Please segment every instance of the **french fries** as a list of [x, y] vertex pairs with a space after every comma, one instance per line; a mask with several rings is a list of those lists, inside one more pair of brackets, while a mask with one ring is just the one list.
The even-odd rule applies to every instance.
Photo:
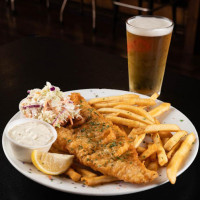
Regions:
[[169, 138], [173, 136], [171, 133], [172, 132], [164, 131], [159, 131], [159, 135], [162, 139], [166, 138], [170, 139]]
[[152, 137], [155, 144], [157, 144], [157, 152], [158, 162], [160, 166], [161, 166], [165, 165], [168, 161], [168, 159], [165, 151], [163, 147], [162, 142], [158, 133], [154, 134], [153, 133]]
[[95, 177], [98, 175], [86, 169], [78, 167], [75, 167], [76, 171], [80, 173], [82, 177]]
[[86, 169], [79, 167], [75, 165], [74, 165], [72, 169], [71, 167], [64, 173], [71, 179], [76, 182], [83, 181], [86, 185], [90, 186], [94, 186], [105, 183], [109, 183], [115, 181], [119, 180], [118, 179], [114, 177], [103, 175], [98, 176], [98, 175], [93, 172], [90, 171]]
[[[147, 169], [154, 171], [158, 171], [159, 167], [163, 167], [166, 166], [168, 179], [173, 185], [176, 181], [176, 177], [177, 173], [180, 168], [182, 163], [185, 159], [195, 140], [195, 135], [191, 133], [187, 135], [186, 131], [180, 129], [180, 127], [175, 124], [163, 124], [156, 118], [170, 109], [171, 103], [163, 103], [151, 109], [149, 108], [155, 105], [159, 95], [156, 93], [147, 99], [140, 98], [138, 95], [132, 94], [128, 94], [124, 95], [99, 98], [95, 98], [88, 101], [91, 106], [95, 108], [106, 118], [114, 123], [120, 136], [128, 138], [128, 142], [124, 142], [113, 154], [114, 157], [119, 157], [126, 153], [130, 149], [134, 148], [138, 154], [139, 159], [143, 162]], [[75, 166], [70, 167], [65, 174], [75, 181], [83, 181], [86, 185], [91, 186], [117, 181], [117, 178], [105, 175], [99, 175], [87, 169]], [[104, 133], [102, 144], [107, 144], [116, 139], [116, 136], [112, 130], [112, 128], [108, 128]], [[153, 141], [146, 142], [146, 138]]]
[[90, 186], [94, 186], [105, 183], [108, 183], [119, 180], [115, 177], [103, 175], [104, 176], [92, 177], [85, 177], [81, 178], [81, 181], [84, 181], [86, 185]]
[[171, 158], [180, 146], [182, 142], [180, 140], [179, 142], [175, 144], [172, 148], [167, 154], [168, 159], [172, 159]]
[[140, 160], [144, 160], [150, 156], [154, 153], [156, 152], [158, 147], [157, 148], [157, 144], [151, 144], [153, 145], [149, 145], [147, 149], [148, 150], [146, 150], [139, 156]]
[[147, 124], [153, 124], [153, 122], [146, 118], [137, 114], [129, 112], [130, 111], [121, 110], [123, 109], [111, 108], [102, 108], [97, 110], [101, 113], [118, 113], [118, 116], [123, 117], [137, 121]]
[[166, 143], [169, 139], [169, 137], [164, 137], [166, 138], [162, 138], [162, 142], [164, 146]]
[[177, 125], [173, 124], [152, 124], [154, 125], [150, 125], [146, 126], [145, 131], [145, 133], [154, 133], [162, 131], [173, 132], [179, 131], [180, 129]]
[[144, 132], [145, 128], [143, 127], [139, 127], [137, 128], [133, 128], [129, 134], [129, 136], [140, 135], [140, 134], [144, 134]]
[[150, 111], [149, 110], [149, 114], [153, 117], [156, 117], [162, 114], [170, 109], [171, 104], [169, 103], [162, 103], [162, 104], [158, 106]]
[[149, 120], [154, 123], [154, 118], [145, 110], [139, 107], [128, 105], [120, 105], [113, 107], [116, 108], [126, 110], [133, 113], [140, 115], [145, 118]]
[[146, 168], [147, 168], [151, 161], [150, 158], [146, 158], [148, 159], [145, 159], [145, 161], [143, 161], [144, 164]]
[[145, 147], [138, 146], [136, 149], [139, 154], [143, 153], [146, 149]]
[[147, 167], [149, 170], [156, 171], [158, 170], [158, 162], [157, 161], [153, 161], [149, 163]]
[[[105, 98], [97, 98], [89, 102], [96, 108], [98, 108], [100, 113], [104, 114], [106, 118], [110, 120], [115, 124], [119, 125], [122, 131], [127, 127], [129, 131], [126, 133], [131, 140], [132, 141], [129, 146], [124, 147], [118, 152], [124, 152], [131, 147], [135, 148], [139, 155], [140, 161], [145, 161], [145, 165], [146, 165], [148, 169], [157, 171], [159, 166], [166, 166], [171, 161], [173, 156], [178, 151], [181, 144], [181, 139], [184, 138], [187, 133], [179, 128], [176, 124], [163, 124], [158, 121], [157, 117], [161, 115], [170, 109], [171, 103], [163, 103], [155, 107], [149, 111], [149, 107], [156, 104], [156, 99], [160, 96], [156, 93], [147, 99], [143, 99], [137, 96], [126, 96], [124, 95]], [[148, 133], [152, 135], [153, 144], [147, 146], [149, 147], [140, 146]], [[118, 153], [119, 156], [122, 153]], [[130, 132], [130, 127], [132, 129]]]
[[137, 98], [140, 96], [133, 94], [124, 94], [126, 95], [115, 96], [105, 97], [99, 98], [95, 98], [88, 101], [88, 102], [90, 105], [102, 102], [117, 101], [123, 100], [126, 99]]
[[176, 180], [176, 175], [178, 171], [181, 166], [182, 163], [186, 157], [190, 150], [192, 146], [196, 139], [194, 133], [190, 133], [183, 142], [180, 147], [174, 155], [170, 161], [167, 167], [167, 175], [169, 179], [169, 181], [173, 184], [175, 184]]
[[150, 159], [150, 161], [156, 161], [157, 160], [157, 156], [156, 152], [154, 153], [149, 157]]
[[[159, 94], [155, 93], [149, 98], [155, 100], [158, 98]], [[148, 106], [140, 106], [140, 108], [144, 108], [142, 109], [148, 108]]]
[[88, 101], [89, 104], [98, 109], [99, 108], [111, 108], [120, 105], [124, 104], [127, 105], [147, 106], [151, 106], [156, 104], [155, 100], [151, 98], [145, 99], [139, 98], [138, 95], [130, 94], [126, 94], [128, 95], [115, 96], [99, 98], [92, 99]]
[[110, 116], [105, 116], [106, 118], [110, 120], [114, 123], [116, 124], [125, 125], [129, 127], [142, 127], [147, 125], [145, 124], [144, 123], [133, 120], [120, 117]]
[[102, 108], [111, 108], [119, 105], [126, 104], [125, 102], [104, 102], [106, 103], [102, 102], [101, 103], [97, 103], [92, 106], [97, 109]]
[[154, 93], [150, 98], [154, 100], [156, 100], [159, 96], [159, 94], [158, 93]]
[[168, 140], [164, 146], [164, 148], [168, 151], [170, 151], [175, 144], [183, 137], [187, 135], [187, 132], [185, 131], [179, 131], [177, 132]]
[[[144, 139], [146, 135], [147, 134], [143, 134], [139, 135], [136, 135], [134, 140], [132, 144], [131, 145], [135, 148], [139, 147], [139, 146], [142, 142]], [[129, 139], [131, 137], [130, 135]]]
[[81, 175], [74, 170], [75, 169], [70, 168], [64, 173], [67, 175], [74, 181], [77, 182], [81, 179]]
[[[134, 104], [140, 106], [151, 106], [156, 104], [155, 100], [148, 98], [150, 99], [135, 98], [137, 99], [134, 99]], [[133, 103], [129, 103], [132, 104], [133, 104]]]

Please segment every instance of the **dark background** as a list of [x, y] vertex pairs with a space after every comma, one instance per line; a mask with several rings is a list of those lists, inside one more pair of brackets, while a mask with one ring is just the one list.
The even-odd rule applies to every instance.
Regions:
[[[62, 1], [50, 1], [50, 9], [46, 9], [44, 1], [34, 0], [22, 0], [16, 2], [16, 12], [14, 16], [11, 11], [10, 5], [1, 0], [0, 3], [0, 84], [1, 104], [0, 108], [1, 116], [0, 128], [2, 133], [5, 126], [9, 120], [18, 110], [18, 105], [21, 99], [27, 95], [26, 90], [36, 88], [42, 88], [48, 80], [53, 84], [60, 87], [62, 91], [87, 88], [106, 88], [128, 90], [128, 73], [126, 53], [126, 37], [124, 20], [133, 14], [122, 10], [119, 14], [115, 33], [113, 35], [113, 10], [102, 5], [97, 5], [97, 29], [95, 34], [91, 26], [91, 4], [84, 4], [84, 12], [81, 16], [79, 2], [70, 1], [64, 16], [64, 25], [59, 24], [58, 17], [58, 12]], [[196, 199], [199, 195], [199, 154], [196, 158], [190, 168], [179, 177], [175, 186], [168, 183], [156, 188], [147, 191], [134, 194], [112, 197], [93, 197], [74, 195], [53, 190], [40, 185], [30, 180], [18, 172], [8, 161], [0, 147], [0, 200], [38, 199], [114, 199]], [[199, 119], [200, 63], [200, 59], [198, 47], [199, 38], [197, 37], [195, 50], [189, 53], [185, 49], [185, 39], [187, 23], [183, 21], [178, 20], [177, 30], [173, 34], [162, 90], [160, 100], [168, 102], [185, 114], [192, 122], [198, 131], [200, 130]], [[180, 6], [177, 12], [178, 19], [183, 15], [188, 13], [189, 7], [187, 3]], [[166, 16], [169, 10], [161, 10], [160, 15]], [[199, 34], [199, 20], [197, 31]]]
[[[127, 60], [119, 57], [88, 48], [64, 42], [60, 40], [49, 38], [33, 37], [29, 37], [0, 47], [0, 67], [1, 71], [0, 76], [1, 83], [0, 87], [1, 95], [1, 128], [2, 132], [7, 122], [18, 110], [19, 101], [27, 95], [26, 91], [35, 87], [42, 88], [47, 80], [53, 84], [58, 86], [64, 91], [85, 88], [108, 88], [128, 90], [127, 65]], [[55, 199], [63, 198], [78, 199], [93, 199], [94, 197], [86, 197], [64, 193], [47, 188], [36, 183], [28, 179], [19, 173], [8, 161], [1, 147], [0, 154], [0, 164], [1, 168], [0, 179], [0, 195], [2, 200], [7, 199]], [[200, 89], [199, 81], [175, 73], [167, 68], [165, 76], [161, 95], [159, 99], [170, 103], [178, 109], [182, 111], [194, 124], [198, 132], [200, 128], [199, 123], [199, 105], [198, 92]], [[127, 199], [131, 198], [142, 199], [146, 198], [163, 199], [195, 199], [199, 192], [198, 188], [199, 174], [199, 154], [194, 162], [187, 171], [182, 174], [177, 180], [175, 186], [168, 183], [151, 190], [134, 194], [115, 197], [95, 197], [97, 199], [101, 199], [105, 198], [110, 199]]]
[[[10, 0], [0, 0], [0, 45], [6, 44], [12, 41], [33, 35], [40, 36], [46, 36], [90, 47], [97, 50], [113, 54], [125, 58], [127, 57], [126, 34], [125, 22], [129, 17], [140, 14], [150, 14], [144, 12], [140, 13], [136, 10], [127, 8], [119, 7], [117, 18], [114, 18], [115, 8], [112, 4], [113, 0], [96, 0], [96, 31], [94, 34], [92, 27], [92, 9], [91, 0], [68, 0], [64, 13], [63, 20], [63, 24], [60, 24], [59, 19], [59, 13], [63, 0], [50, 0], [50, 5], [48, 9], [46, 6], [46, 0], [15, 0], [15, 10], [14, 14], [11, 10]], [[200, 14], [199, 10], [200, 6], [200, 0], [120, 0], [120, 2], [138, 6], [139, 1], [143, 2], [143, 8], [149, 8], [149, 2], [154, 2], [154, 7], [156, 10], [152, 14], [167, 17], [175, 21], [175, 25], [168, 58], [168, 68], [180, 74], [200, 79], [200, 67], [199, 63], [200, 57], [200, 36], [199, 32], [200, 28]], [[84, 3], [81, 7], [81, 1]]]

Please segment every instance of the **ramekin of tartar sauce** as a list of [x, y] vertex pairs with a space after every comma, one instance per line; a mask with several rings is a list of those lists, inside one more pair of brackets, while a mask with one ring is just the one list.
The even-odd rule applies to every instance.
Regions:
[[54, 127], [47, 123], [43, 121], [35, 119], [23, 118], [24, 119], [19, 119], [12, 122], [7, 125], [6, 130], [6, 135], [8, 139], [12, 149], [14, 156], [19, 160], [25, 162], [31, 162], [31, 154], [33, 150], [35, 150], [48, 151], [57, 138], [57, 133]]

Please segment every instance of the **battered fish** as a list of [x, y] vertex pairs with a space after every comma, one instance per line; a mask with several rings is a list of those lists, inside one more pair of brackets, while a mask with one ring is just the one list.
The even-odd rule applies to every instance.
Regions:
[[67, 152], [74, 155], [78, 161], [84, 165], [89, 167], [106, 175], [117, 177], [118, 179], [126, 182], [135, 183], [145, 183], [149, 182], [153, 180], [158, 176], [157, 172], [148, 170], [144, 165], [138, 158], [137, 151], [131, 146], [133, 140], [129, 139], [125, 133], [110, 121], [106, 119], [97, 111], [88, 104], [83, 97], [76, 93], [71, 94], [71, 99], [75, 104], [79, 104], [81, 109], [81, 114], [85, 120], [85, 122], [77, 127], [62, 127], [57, 130], [58, 137], [56, 141], [52, 146], [62, 151]]

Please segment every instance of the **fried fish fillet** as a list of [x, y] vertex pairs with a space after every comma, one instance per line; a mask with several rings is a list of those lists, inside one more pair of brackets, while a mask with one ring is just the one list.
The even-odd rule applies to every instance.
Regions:
[[74, 155], [78, 161], [84, 165], [92, 168], [93, 170], [98, 171], [106, 175], [117, 177], [118, 179], [126, 182], [135, 183], [146, 183], [151, 181], [158, 176], [157, 172], [148, 170], [144, 165], [138, 158], [137, 152], [131, 145], [133, 141], [127, 137], [127, 135], [117, 126], [112, 124], [112, 122], [106, 119], [97, 111], [88, 104], [83, 97], [76, 93], [71, 94], [71, 99], [75, 104], [79, 104], [81, 108], [81, 114], [85, 120], [83, 124], [77, 127], [68, 127], [66, 128], [62, 127], [57, 130], [58, 137], [56, 141], [52, 146], [62, 151], [67, 152]]

